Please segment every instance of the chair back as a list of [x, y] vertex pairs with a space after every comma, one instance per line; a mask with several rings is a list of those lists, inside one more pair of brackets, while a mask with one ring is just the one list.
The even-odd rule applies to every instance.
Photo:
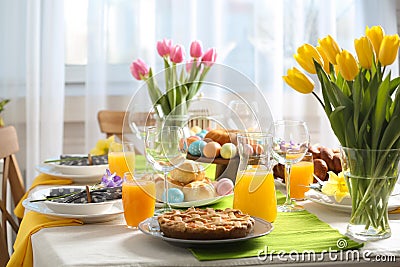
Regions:
[[15, 234], [18, 232], [19, 226], [19, 220], [12, 215], [12, 211], [8, 210], [7, 195], [8, 191], [11, 192], [11, 198], [14, 206], [19, 202], [25, 193], [25, 189], [21, 173], [16, 159], [15, 154], [19, 149], [18, 139], [16, 131], [13, 126], [9, 126], [5, 127], [0, 127], [0, 159], [3, 159], [3, 173], [1, 179], [1, 191], [0, 206], [1, 212], [0, 231], [1, 229], [0, 238], [0, 256], [1, 254], [0, 266], [4, 266], [4, 260], [6, 263], [9, 259], [9, 253], [8, 242], [12, 236], [7, 236], [7, 225], [10, 225]]
[[101, 132], [106, 134], [107, 137], [114, 135], [118, 136], [122, 141], [123, 125], [125, 115], [125, 111], [100, 110], [98, 113], [98, 121], [100, 129]]

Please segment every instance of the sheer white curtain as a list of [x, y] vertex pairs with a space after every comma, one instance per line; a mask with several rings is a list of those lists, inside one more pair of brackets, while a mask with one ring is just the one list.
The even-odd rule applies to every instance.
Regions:
[[[20, 158], [27, 170], [28, 186], [34, 175], [34, 166], [47, 157], [53, 157], [62, 154], [64, 106], [71, 96], [71, 87], [78, 100], [75, 106], [68, 106], [65, 114], [77, 113], [73, 120], [84, 124], [82, 143], [76, 153], [86, 153], [102, 136], [98, 128], [96, 114], [99, 109], [125, 109], [131, 97], [141, 84], [133, 79], [129, 72], [129, 64], [139, 56], [156, 70], [162, 70], [162, 61], [157, 54], [155, 46], [157, 40], [168, 38], [187, 47], [193, 39], [201, 40], [204, 47], [216, 47], [219, 55], [217, 61], [236, 69], [254, 81], [267, 98], [275, 119], [282, 118], [293, 118], [306, 120], [311, 128], [312, 141], [327, 145], [337, 144], [322, 109], [311, 95], [302, 95], [287, 87], [281, 78], [288, 68], [296, 65], [293, 56], [297, 47], [306, 42], [316, 45], [318, 38], [331, 34], [345, 48], [353, 51], [353, 39], [362, 35], [366, 26], [381, 24], [389, 34], [397, 33], [396, 0], [285, 0], [281, 1], [269, 0], [196, 0], [86, 0], [77, 1], [76, 9], [86, 3], [87, 9], [82, 28], [86, 28], [85, 46], [75, 45], [84, 57], [80, 64], [83, 74], [81, 79], [67, 85], [64, 92], [64, 63], [64, 55], [72, 51], [69, 46], [64, 47], [64, 30], [63, 1], [39, 0], [15, 0], [11, 1], [0, 1], [1, 40], [0, 45], [0, 97], [11, 98], [11, 102], [4, 113], [6, 123], [17, 125], [21, 146]], [[78, 13], [64, 19], [75, 20]], [[66, 43], [73, 44], [76, 40], [68, 39]]]
[[20, 152], [18, 156], [22, 169], [26, 171], [26, 185], [29, 187], [36, 174], [34, 167], [44, 159], [59, 155], [62, 151], [64, 107], [64, 58], [63, 5], [61, 1], [42, 0], [24, 1], [19, 0], [15, 1], [1, 1], [0, 16], [2, 20], [0, 27], [2, 35], [0, 54], [2, 59], [0, 63], [0, 97], [12, 99], [5, 113], [6, 124], [16, 125], [20, 144]]

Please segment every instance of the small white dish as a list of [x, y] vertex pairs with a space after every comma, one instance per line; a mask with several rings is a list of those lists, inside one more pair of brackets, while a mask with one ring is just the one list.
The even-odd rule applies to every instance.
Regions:
[[101, 175], [105, 173], [105, 170], [109, 168], [108, 164], [98, 165], [82, 166], [68, 165], [61, 165], [58, 163], [44, 163], [52, 166], [55, 170], [55, 171], [68, 175]]
[[[173, 208], [183, 208], [198, 207], [210, 205], [215, 204], [221, 201], [226, 197], [233, 195], [233, 193], [230, 194], [222, 196], [217, 196], [217, 197], [199, 200], [193, 201], [184, 202], [174, 203], [170, 203], [170, 206]], [[156, 202], [156, 208], [162, 208], [164, 205], [164, 203], [160, 202]]]
[[27, 198], [22, 202], [23, 206], [28, 210], [34, 211], [42, 214], [52, 219], [67, 218], [77, 219], [82, 221], [84, 223], [97, 223], [110, 221], [116, 219], [122, 215], [123, 211], [122, 202], [115, 202], [111, 209], [104, 213], [100, 214], [79, 215], [73, 214], [67, 214], [59, 213], [55, 212], [47, 207], [43, 202], [30, 202], [31, 199]]
[[138, 227], [140, 231], [147, 235], [169, 242], [175, 245], [187, 247], [193, 247], [205, 245], [216, 244], [223, 244], [230, 243], [239, 242], [263, 236], [269, 234], [274, 228], [272, 224], [260, 218], [254, 217], [255, 223], [253, 232], [248, 235], [248, 236], [240, 238], [223, 239], [215, 240], [195, 240], [181, 239], [166, 237], [163, 234], [160, 230], [159, 225], [157, 220], [157, 216], [154, 216], [145, 220], [140, 223]]
[[[305, 193], [305, 198], [313, 202], [331, 209], [332, 210], [344, 212], [349, 213], [351, 213], [352, 209], [351, 199], [349, 198], [339, 203], [335, 201], [334, 197], [331, 197], [326, 195], [321, 192], [311, 189]], [[400, 195], [393, 195], [389, 197], [388, 210], [390, 211], [396, 209], [396, 208], [400, 207]]]
[[45, 163], [35, 166], [35, 169], [41, 173], [42, 173], [53, 176], [63, 179], [71, 179], [74, 183], [87, 184], [91, 184], [98, 183], [100, 182], [102, 177], [106, 172], [107, 167], [102, 167], [104, 168], [102, 172], [101, 173], [93, 174], [81, 174], [79, 175], [65, 174], [55, 169], [55, 167], [51, 164], [46, 164]]
[[[44, 201], [42, 202], [46, 207], [50, 209], [54, 212], [58, 214], [84, 215], [90, 215], [103, 214], [107, 213], [111, 209], [115, 202], [121, 202], [121, 200], [110, 200], [112, 201], [107, 201], [96, 203], [62, 203], [51, 201]], [[50, 195], [50, 191], [56, 187], [52, 187], [54, 188], [50, 188], [42, 189], [37, 191], [32, 194], [31, 200], [38, 200], [43, 199], [47, 196]], [[82, 190], [85, 190], [85, 187], [65, 187], [70, 188]], [[61, 187], [57, 187], [58, 190]]]

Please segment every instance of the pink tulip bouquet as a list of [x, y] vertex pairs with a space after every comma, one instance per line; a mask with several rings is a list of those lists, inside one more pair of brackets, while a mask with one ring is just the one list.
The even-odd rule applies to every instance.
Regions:
[[150, 97], [153, 104], [161, 107], [163, 115], [186, 115], [191, 99], [197, 94], [206, 75], [216, 60], [217, 54], [215, 48], [211, 48], [204, 53], [203, 52], [201, 41], [192, 41], [190, 48], [190, 58], [185, 61], [185, 54], [183, 46], [179, 44], [173, 45], [171, 40], [165, 39], [157, 42], [157, 48], [158, 54], [162, 57], [164, 62], [165, 86], [165, 93], [162, 92], [153, 75], [152, 69], [147, 66], [145, 62], [140, 59], [134, 60], [130, 66], [131, 73], [135, 79], [145, 81], [148, 87]]

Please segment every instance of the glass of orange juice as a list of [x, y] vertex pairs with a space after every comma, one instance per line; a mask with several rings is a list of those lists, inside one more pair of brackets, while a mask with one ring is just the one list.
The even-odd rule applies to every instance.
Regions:
[[235, 182], [233, 207], [252, 216], [258, 217], [270, 222], [275, 221], [277, 214], [277, 203], [275, 187], [273, 175], [271, 168], [272, 161], [270, 159], [270, 147], [272, 143], [272, 136], [265, 133], [241, 133], [237, 135], [240, 162], [238, 172]]
[[291, 198], [298, 200], [303, 200], [305, 197], [304, 193], [309, 190], [309, 186], [313, 181], [313, 177], [314, 169], [312, 153], [307, 152], [303, 159], [299, 162], [292, 165], [291, 173], [290, 186]]
[[155, 196], [156, 192], [154, 179], [153, 174], [149, 173], [137, 173], [133, 175], [131, 172], [126, 172], [124, 175], [124, 181], [122, 185], [122, 199], [124, 212], [124, 216], [127, 226], [134, 229], [138, 227], [139, 223], [144, 220], [153, 216], [155, 209]]
[[123, 141], [125, 142], [112, 142], [109, 147], [108, 158], [109, 169], [111, 173], [115, 173], [122, 178], [126, 172], [134, 172], [135, 160], [135, 150], [133, 142], [129, 142]]

